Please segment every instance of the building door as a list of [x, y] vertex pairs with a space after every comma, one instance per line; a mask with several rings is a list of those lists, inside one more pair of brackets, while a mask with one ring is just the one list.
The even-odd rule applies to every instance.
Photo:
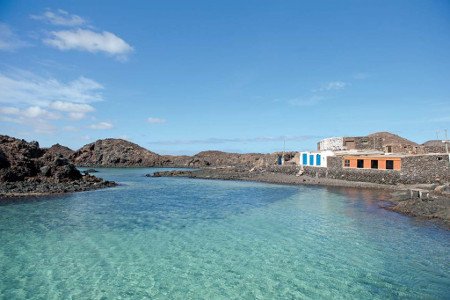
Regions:
[[314, 166], [314, 156], [312, 153], [309, 158], [310, 159], [309, 164], [310, 166]]
[[320, 166], [321, 164], [321, 156], [322, 155], [318, 154], [316, 156], [316, 166]]
[[302, 155], [302, 165], [307, 165], [307, 154], [305, 153], [303, 154]]

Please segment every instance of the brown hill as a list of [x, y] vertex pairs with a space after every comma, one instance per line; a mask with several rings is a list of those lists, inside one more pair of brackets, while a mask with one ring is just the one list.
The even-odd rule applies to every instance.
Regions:
[[393, 134], [389, 132], [377, 132], [368, 135], [369, 137], [380, 138], [381, 138], [383, 146], [388, 145], [405, 145], [418, 146], [418, 144], [414, 142], [395, 134]]
[[444, 145], [446, 145], [441, 141], [443, 140], [429, 140], [422, 144], [424, 146], [436, 147], [440, 147]]
[[103, 167], [130, 167], [134, 166], [145, 167], [150, 167], [159, 165], [160, 157], [159, 155], [144, 148], [138, 145], [122, 139], [102, 139], [84, 146], [71, 155], [71, 160], [78, 166]]

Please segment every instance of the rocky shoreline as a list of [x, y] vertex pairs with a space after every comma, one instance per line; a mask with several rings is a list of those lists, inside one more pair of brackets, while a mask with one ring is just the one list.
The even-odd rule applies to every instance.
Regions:
[[84, 191], [109, 187], [117, 185], [113, 182], [107, 181], [88, 174], [83, 175], [67, 157], [65, 157], [63, 152], [68, 150], [59, 145], [53, 147], [48, 149], [40, 148], [38, 142], [28, 142], [10, 137], [0, 135], [0, 198], [36, 196], [66, 193]]
[[93, 190], [116, 186], [117, 184], [111, 181], [107, 181], [90, 175], [84, 175], [81, 179], [70, 182], [60, 182], [58, 183], [50, 181], [35, 181], [5, 182], [0, 183], [0, 198], [39, 196], [43, 196], [57, 194], [69, 193]]
[[[273, 172], [262, 170], [251, 170], [240, 168], [229, 167], [227, 168], [207, 168], [196, 170], [176, 170], [156, 172], [153, 174], [148, 174], [147, 177], [181, 177], [197, 179], [228, 180], [251, 181], [277, 184], [298, 185], [314, 185], [334, 187], [342, 187], [385, 190], [392, 194], [390, 199], [391, 205], [382, 205], [383, 208], [414, 217], [429, 220], [434, 220], [442, 224], [448, 229], [450, 229], [450, 195], [444, 192], [440, 193], [434, 191], [434, 185], [392, 185], [349, 181], [325, 178], [317, 178], [304, 175], [297, 176], [292, 174], [286, 174]], [[411, 197], [410, 193], [411, 189], [416, 189], [429, 190], [429, 195], [425, 200], [417, 197]]]

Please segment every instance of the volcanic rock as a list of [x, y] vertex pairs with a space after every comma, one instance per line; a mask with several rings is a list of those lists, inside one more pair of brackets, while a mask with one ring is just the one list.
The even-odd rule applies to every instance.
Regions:
[[28, 142], [7, 136], [0, 135], [0, 196], [16, 196], [34, 194], [47, 194], [86, 190], [114, 185], [114, 183], [105, 181], [93, 176], [83, 176], [69, 160], [60, 154], [40, 148], [38, 142]]

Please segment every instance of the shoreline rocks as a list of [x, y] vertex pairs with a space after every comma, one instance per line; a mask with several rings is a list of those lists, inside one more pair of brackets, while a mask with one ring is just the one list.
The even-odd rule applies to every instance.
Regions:
[[10, 197], [34, 195], [38, 194], [41, 195], [71, 192], [83, 191], [100, 188], [114, 186], [115, 182], [110, 182], [93, 176], [81, 174], [79, 170], [69, 160], [56, 150], [60, 147], [53, 151], [40, 148], [38, 142], [28, 142], [10, 137], [0, 135], [0, 197]]

